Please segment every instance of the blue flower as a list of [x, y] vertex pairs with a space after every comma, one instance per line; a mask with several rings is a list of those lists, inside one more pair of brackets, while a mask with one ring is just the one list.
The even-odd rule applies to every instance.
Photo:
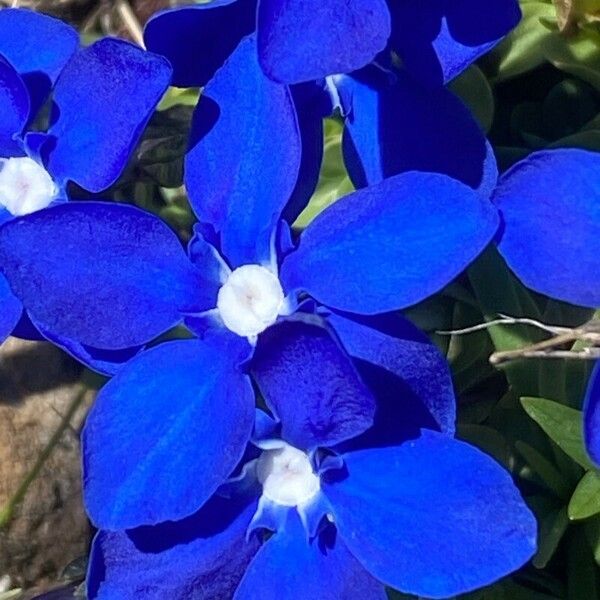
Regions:
[[[449, 283], [487, 245], [497, 229], [497, 215], [492, 205], [468, 187], [442, 174], [406, 173], [351, 194], [323, 212], [303, 233], [296, 246], [281, 215], [295, 187], [301, 162], [301, 146], [290, 89], [266, 78], [258, 66], [253, 38], [247, 38], [203, 93], [194, 119], [191, 144], [186, 160], [186, 185], [199, 222], [187, 256], [173, 232], [161, 220], [134, 207], [98, 202], [67, 203], [12, 220], [0, 228], [0, 265], [15, 294], [22, 300], [31, 318], [52, 339], [70, 339], [89, 351], [133, 352], [183, 321], [200, 339], [163, 344], [135, 358], [111, 400], [97, 404], [87, 430], [86, 494], [92, 519], [103, 528], [127, 528], [191, 514], [205, 501], [239, 461], [251, 432], [254, 400], [249, 372], [273, 408], [281, 399], [298, 396], [298, 407], [308, 399], [334, 406], [342, 392], [351, 395], [360, 408], [347, 423], [348, 438], [370, 427], [374, 409], [373, 395], [357, 376], [349, 358], [353, 337], [340, 341], [334, 317], [346, 312], [356, 327], [371, 315], [393, 311], [420, 301]], [[282, 367], [263, 380], [255, 372], [257, 357], [268, 349], [276, 359], [293, 339], [277, 335], [276, 322], [307, 316], [326, 320], [327, 328], [306, 334], [290, 348]], [[363, 359], [391, 370], [376, 329], [364, 328], [373, 346]], [[197, 463], [199, 471], [191, 474], [183, 458], [212, 439], [216, 458]], [[184, 477], [192, 483], [185, 498], [174, 501], [169, 492]], [[169, 393], [168, 398], [149, 391], [158, 380]], [[195, 421], [194, 432], [181, 436], [181, 426]], [[448, 428], [448, 419], [431, 408], [442, 428]], [[162, 493], [152, 494], [159, 478]], [[182, 459], [173, 466], [172, 456]]]
[[256, 31], [259, 61], [266, 75], [277, 81], [289, 84], [320, 79], [331, 75], [351, 72], [368, 64], [383, 50], [394, 50], [412, 75], [429, 84], [441, 84], [450, 80], [492, 47], [518, 23], [521, 15], [517, 0], [492, 0], [482, 4], [476, 0], [430, 0], [423, 2], [408, 0], [306, 0], [293, 0], [283, 3], [277, 0], [219, 0], [208, 3], [163, 11], [152, 18], [146, 26], [145, 39], [148, 49], [168, 57], [175, 69], [174, 83], [183, 87], [204, 85], [236, 47], [242, 37]]
[[[0, 223], [67, 201], [67, 184], [72, 181], [90, 192], [100, 192], [114, 183], [124, 168], [129, 156], [154, 108], [169, 83], [170, 68], [164, 59], [122, 41], [106, 39], [80, 50], [78, 33], [69, 26], [55, 19], [25, 9], [3, 9], [0, 16]], [[0, 276], [0, 341], [12, 332], [23, 313], [20, 298], [12, 293], [6, 280]], [[51, 92], [53, 104], [48, 132], [28, 131]]]
[[[384, 354], [392, 348], [404, 350], [393, 358], [403, 373], [391, 386], [383, 369], [362, 361], [361, 377], [382, 384], [374, 427], [358, 437], [348, 436], [346, 417], [357, 412], [353, 394], [339, 394], [335, 407], [307, 394], [300, 403], [301, 390], [278, 398], [276, 421], [258, 409], [252, 442], [236, 472], [199, 510], [182, 518], [174, 508], [195, 487], [202, 485], [197, 463], [218, 463], [212, 442], [197, 432], [196, 411], [170, 423], [190, 448], [172, 447], [168, 465], [161, 465], [158, 455], [146, 464], [155, 495], [168, 494], [173, 505], [164, 522], [125, 531], [99, 531], [93, 543], [88, 576], [88, 598], [101, 600], [212, 598], [258, 599], [280, 597], [306, 599], [386, 598], [384, 585], [429, 598], [444, 598], [487, 585], [522, 565], [536, 550], [536, 523], [507, 473], [487, 455], [445, 433], [429, 430], [418, 411], [418, 402], [433, 398], [450, 407], [454, 400], [444, 364], [427, 343], [411, 339], [415, 330], [403, 322], [403, 335], [385, 343], [381, 333], [378, 347], [365, 342], [369, 330], [341, 317], [334, 322], [343, 339], [352, 338], [352, 349]], [[302, 338], [322, 330], [320, 324], [287, 321], [268, 330], [272, 338], [254, 365], [259, 381], [282, 368]], [[109, 402], [122, 400], [130, 378], [144, 379], [139, 366], [129, 365], [102, 390], [90, 419]], [[178, 403], [178, 390], [163, 389], [166, 382], [153, 380], [144, 392], [137, 392], [138, 402], [145, 396], [155, 411], [156, 394]], [[133, 483], [129, 489], [139, 503], [152, 501], [149, 488], [140, 494]], [[331, 368], [324, 359], [320, 381], [327, 387]], [[233, 393], [219, 420], [238, 418], [230, 413]], [[85, 439], [101, 430], [88, 422]], [[177, 463], [178, 478], [162, 478]], [[316, 357], [306, 365], [307, 378], [311, 367], [322, 357]], [[287, 348], [281, 360], [281, 340], [285, 339]], [[188, 370], [186, 385], [195, 377]], [[347, 377], [336, 383], [347, 387]], [[172, 377], [184, 375], [179, 367]], [[119, 432], [112, 430], [113, 444]], [[185, 398], [193, 399], [194, 389]], [[439, 381], [435, 391], [430, 384]]]

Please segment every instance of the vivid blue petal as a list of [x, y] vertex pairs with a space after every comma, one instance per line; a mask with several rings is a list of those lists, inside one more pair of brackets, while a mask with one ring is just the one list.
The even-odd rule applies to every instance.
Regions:
[[444, 88], [429, 89], [415, 81], [406, 72], [399, 72], [392, 83], [365, 83], [352, 77], [343, 77], [338, 86], [351, 95], [351, 111], [347, 118], [343, 138], [344, 159], [354, 185], [358, 187], [376, 183], [389, 176], [412, 170], [444, 173], [480, 191], [487, 197], [496, 185], [498, 171], [492, 155], [489, 161], [485, 137], [469, 111], [453, 94]]
[[285, 600], [385, 600], [386, 594], [383, 586], [370, 576], [355, 559], [332, 527], [319, 538], [309, 544], [297, 512], [290, 509], [284, 530], [275, 533], [262, 547], [251, 562], [234, 596], [234, 600], [260, 600], [280, 598], [285, 590]]
[[19, 300], [14, 296], [6, 279], [0, 274], [0, 344], [6, 337], [12, 333], [20, 318], [23, 311], [23, 308]]
[[144, 38], [147, 49], [168, 58], [173, 68], [173, 85], [183, 87], [193, 87], [204, 86], [235, 49], [243, 37], [254, 31], [256, 16], [256, 0], [214, 0], [208, 3], [165, 10], [157, 13], [147, 22], [144, 32]]
[[536, 522], [507, 473], [492, 459], [473, 447], [438, 433], [424, 431], [421, 437], [396, 446], [350, 452], [344, 455], [348, 476], [340, 481], [323, 486], [323, 491], [331, 501], [333, 516], [340, 535], [350, 550], [370, 573], [384, 583], [403, 592], [429, 598], [447, 598], [491, 583], [518, 568], [532, 556], [536, 548]]
[[249, 379], [239, 368], [239, 358], [222, 347], [199, 340], [180, 340], [163, 344], [144, 353], [126, 365], [101, 391], [87, 418], [83, 434], [84, 495], [89, 517], [100, 528], [116, 530], [180, 519], [196, 512], [233, 470], [243, 454], [250, 437], [254, 420], [253, 392]]
[[0, 230], [0, 265], [14, 292], [34, 319], [48, 332], [97, 348], [119, 349], [142, 345], [180, 322], [184, 311], [201, 311], [215, 306], [217, 289], [213, 283], [205, 280], [201, 271], [191, 264], [174, 233], [158, 218], [131, 206], [97, 202], [80, 202], [58, 205], [8, 222]]
[[589, 383], [584, 404], [584, 437], [588, 453], [595, 463], [600, 467], [600, 367], [600, 363], [597, 363]]
[[390, 16], [385, 0], [379, 0], [289, 0], [283, 3], [279, 0], [259, 0], [257, 17], [257, 35], [259, 59], [264, 72], [274, 80], [289, 84], [313, 80], [336, 74], [345, 73], [361, 68], [374, 59], [377, 54], [385, 48], [390, 34]]
[[0, 11], [0, 55], [4, 56], [18, 71], [27, 85], [31, 99], [32, 106], [31, 114], [32, 118], [44, 102], [61, 71], [78, 47], [79, 43], [79, 36], [76, 30], [58, 19], [29, 10], [13, 8]]
[[[25, 84], [15, 69], [7, 62], [0, 57], [0, 113], [2, 117], [0, 121], [0, 156], [5, 157], [13, 155], [23, 155], [22, 151], [15, 139], [23, 130], [27, 122], [30, 110], [30, 104], [29, 95]], [[5, 11], [0, 11], [1, 15]]]
[[220, 237], [222, 253], [233, 268], [247, 263], [267, 263], [270, 259], [272, 237], [280, 215], [296, 184], [301, 158], [302, 148], [293, 100], [287, 87], [272, 82], [263, 74], [257, 62], [255, 41], [251, 36], [243, 40], [234, 53], [207, 86], [199, 101], [193, 120], [190, 149], [185, 160], [185, 180], [193, 208], [200, 221], [212, 225]]
[[60, 184], [70, 179], [90, 192], [100, 192], [114, 183], [122, 172], [154, 109], [169, 84], [172, 69], [164, 58], [143, 50], [135, 45], [121, 40], [105, 38], [76, 53], [62, 72], [54, 88], [55, 120], [49, 130], [49, 139], [45, 148], [47, 155], [47, 169]]
[[390, 1], [390, 10], [392, 17], [392, 32], [390, 42], [393, 49], [398, 52], [403, 63], [412, 75], [431, 85], [440, 85], [446, 83], [458, 75], [483, 54], [489, 50], [519, 22], [521, 14], [517, 0], [493, 0], [483, 4], [477, 0], [430, 0], [426, 3], [403, 0]]
[[[400, 429], [399, 424], [408, 416], [420, 411], [420, 404], [429, 412], [436, 426], [442, 431], [452, 435], [455, 429], [456, 404], [448, 362], [426, 336], [407, 320], [398, 314], [392, 314], [359, 319], [332, 313], [327, 318], [327, 322], [335, 331], [347, 352], [354, 358], [362, 362], [358, 372], [369, 371], [368, 383], [376, 384], [374, 391], [378, 400], [387, 388], [394, 390], [395, 418], [387, 414], [381, 425], [392, 430]], [[393, 375], [393, 379], [385, 376], [381, 369]], [[427, 426], [427, 422], [420, 422], [421, 427]], [[378, 411], [382, 409], [379, 401]]]
[[330, 446], [360, 434], [372, 425], [375, 411], [375, 400], [359, 377], [349, 357], [326, 329], [318, 324], [290, 320], [281, 322], [266, 330], [259, 338], [251, 366], [252, 373], [269, 408], [282, 424], [282, 438], [295, 447], [309, 449], [319, 446]]
[[183, 520], [124, 532], [100, 531], [93, 541], [88, 572], [87, 584], [89, 600], [188, 600], [192, 598], [231, 598], [248, 564], [258, 549], [258, 540], [254, 537], [246, 541], [246, 531], [255, 504], [240, 505], [235, 501], [214, 497], [197, 513]]
[[537, 152], [520, 162], [503, 175], [493, 199], [501, 213], [503, 221], [502, 234], [498, 247], [510, 267], [524, 284], [542, 294], [572, 303], [595, 308], [600, 305], [600, 282], [590, 274], [600, 272], [600, 181], [597, 176], [600, 171], [600, 154], [577, 149], [563, 149]]
[[320, 214], [301, 235], [299, 248], [284, 260], [280, 276], [287, 290], [304, 290], [320, 302], [332, 308], [362, 314], [373, 314], [402, 308], [420, 301], [442, 288], [461, 272], [485, 247], [496, 231], [498, 218], [493, 206], [465, 185], [440, 174], [410, 172], [391, 177], [373, 186], [359, 190], [336, 202]]

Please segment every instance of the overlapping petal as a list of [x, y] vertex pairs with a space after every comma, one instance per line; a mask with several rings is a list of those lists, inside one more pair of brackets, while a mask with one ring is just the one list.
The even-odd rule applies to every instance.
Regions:
[[224, 66], [207, 86], [199, 102], [194, 118], [190, 148], [185, 161], [186, 186], [195, 212], [201, 222], [212, 225], [220, 237], [222, 253], [233, 267], [248, 263], [265, 263], [270, 261], [272, 236], [281, 213], [295, 186], [300, 165], [302, 148], [293, 101], [288, 87], [270, 81], [262, 72], [257, 62], [255, 41], [251, 36], [244, 39]]
[[600, 272], [600, 181], [597, 175], [600, 171], [600, 154], [577, 149], [562, 149], [534, 153], [503, 175], [493, 199], [503, 218], [502, 234], [498, 247], [510, 267], [525, 285], [548, 296], [576, 304], [595, 308], [600, 305], [600, 283], [592, 274]]
[[254, 397], [249, 379], [239, 368], [239, 357], [218, 344], [197, 340], [182, 340], [163, 344], [144, 353], [124, 367], [101, 391], [87, 419], [83, 434], [84, 456], [84, 495], [88, 512], [93, 522], [101, 528], [116, 530], [180, 519], [196, 512], [233, 470], [241, 458], [251, 434], [254, 420]]
[[453, 94], [444, 88], [429, 89], [421, 85], [405, 72], [398, 72], [393, 83], [366, 83], [352, 77], [343, 77], [338, 85], [351, 96], [352, 108], [345, 125], [343, 143], [345, 164], [356, 187], [377, 183], [386, 177], [413, 170], [443, 173], [481, 191], [482, 195], [489, 196], [496, 183], [498, 173], [493, 153], [489, 153], [484, 135], [468, 110]]
[[262, 546], [250, 564], [234, 596], [234, 600], [260, 600], [280, 597], [285, 589], [285, 600], [348, 600], [360, 598], [367, 600], [383, 600], [387, 597], [383, 586], [367, 573], [351, 554], [344, 543], [331, 527], [326, 539], [316, 539], [309, 544], [299, 518], [295, 511], [289, 511], [284, 529], [277, 532]]
[[[24, 82], [13, 66], [0, 57], [0, 109], [2, 117], [0, 121], [0, 156], [4, 157], [22, 154], [22, 150], [15, 139], [23, 130], [27, 122], [30, 110], [30, 103], [28, 91]], [[1, 15], [5, 11], [0, 11]]]
[[343, 480], [325, 485], [323, 490], [331, 502], [334, 519], [340, 535], [352, 553], [372, 575], [384, 583], [404, 592], [430, 598], [445, 598], [489, 584], [519, 567], [531, 557], [536, 548], [536, 521], [524, 503], [510, 477], [498, 464], [477, 449], [442, 434], [424, 431], [420, 438], [406, 442], [401, 446], [362, 450], [343, 454], [348, 476]]
[[584, 437], [588, 453], [594, 462], [600, 466], [600, 368], [597, 364], [589, 382], [584, 403]]
[[[347, 352], [355, 359], [360, 360], [359, 371], [365, 380], [374, 391], [378, 401], [378, 412], [383, 414], [376, 418], [376, 429], [373, 433], [381, 444], [402, 432], [405, 422], [416, 415], [418, 427], [436, 426], [442, 431], [452, 435], [455, 429], [456, 402], [448, 363], [439, 351], [422, 332], [399, 314], [393, 314], [359, 318], [333, 313], [328, 315], [327, 322], [335, 331]], [[383, 406], [384, 399], [389, 395], [393, 395], [389, 406]], [[423, 414], [423, 407], [428, 414]], [[435, 422], [429, 423], [431, 417]]]
[[361, 68], [374, 59], [377, 54], [385, 48], [391, 29], [389, 12], [385, 0], [329, 0], [325, 2], [318, 0], [292, 0], [282, 3], [277, 0], [260, 0], [257, 15], [257, 38], [260, 63], [266, 74], [273, 79], [285, 83], [297, 83], [321, 78], [330, 75], [349, 72]]
[[134, 207], [100, 202], [64, 203], [24, 217], [14, 218], [0, 229], [0, 269], [7, 278], [15, 295], [21, 300], [29, 313], [48, 332], [97, 348], [119, 349], [142, 345], [182, 321], [182, 311], [194, 312], [214, 308], [218, 284], [204, 279], [203, 273], [191, 264], [174, 233], [159, 219]]
[[282, 438], [293, 446], [304, 449], [311, 449], [317, 446], [330, 446], [358, 435], [372, 425], [375, 408], [375, 400], [358, 375], [350, 359], [326, 329], [319, 324], [307, 322], [288, 320], [272, 326], [260, 336], [252, 363], [252, 373], [267, 404], [273, 413], [282, 422]]
[[0, 344], [13, 331], [19, 320], [23, 311], [20, 301], [14, 296], [6, 279], [0, 274]]
[[0, 10], [0, 54], [8, 60], [21, 75], [27, 86], [31, 99], [33, 117], [47, 97], [52, 86], [62, 70], [79, 45], [79, 36], [76, 30], [67, 24], [55, 18], [26, 9], [13, 8]]
[[474, 0], [433, 0], [426, 3], [412, 2], [408, 0], [395, 0], [389, 4], [392, 17], [391, 47], [399, 53], [405, 67], [416, 77], [429, 84], [440, 85], [449, 81], [458, 75], [473, 62], [499, 42], [519, 22], [521, 15], [517, 0], [494, 0], [483, 4]]
[[235, 501], [214, 497], [197, 513], [183, 520], [150, 527], [142, 527], [128, 532], [122, 531], [116, 532], [100, 531], [93, 540], [87, 585], [89, 600], [154, 600], [160, 598], [172, 600], [187, 600], [191, 598], [231, 598], [246, 566], [258, 549], [257, 538], [245, 539], [246, 530], [254, 509], [254, 505], [240, 505]]
[[165, 59], [122, 40], [105, 38], [78, 52], [65, 67], [56, 83], [53, 97], [55, 105], [54, 117], [44, 149], [47, 168], [60, 184], [70, 179], [91, 192], [100, 192], [114, 183], [122, 172], [154, 109], [169, 84], [172, 69]]
[[281, 279], [288, 290], [303, 290], [325, 305], [340, 310], [362, 314], [375, 314], [409, 306], [436, 292], [458, 275], [485, 247], [496, 231], [498, 218], [493, 206], [465, 185], [440, 174], [410, 172], [391, 177], [378, 184], [355, 192], [338, 201], [320, 214], [302, 234], [298, 249], [286, 257], [282, 266]]
[[173, 85], [183, 87], [204, 86], [235, 49], [243, 37], [254, 31], [256, 18], [256, 0], [214, 0], [208, 3], [181, 7], [162, 11], [152, 16], [146, 25], [144, 32], [144, 40], [148, 50], [167, 57], [173, 68]]

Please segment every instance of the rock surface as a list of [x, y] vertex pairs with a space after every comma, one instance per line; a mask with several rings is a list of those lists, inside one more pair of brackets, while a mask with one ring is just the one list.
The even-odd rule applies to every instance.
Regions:
[[[87, 552], [90, 535], [89, 525], [82, 506], [80, 478], [79, 431], [86, 411], [92, 400], [92, 393], [88, 392], [81, 407], [77, 411], [63, 435], [6, 527], [0, 530], [0, 577], [9, 575], [11, 587], [27, 587], [45, 582], [54, 582], [66, 565]], [[0, 511], [4, 508], [58, 427], [63, 416], [80, 392], [81, 367], [61, 351], [47, 343], [10, 339], [0, 347]]]

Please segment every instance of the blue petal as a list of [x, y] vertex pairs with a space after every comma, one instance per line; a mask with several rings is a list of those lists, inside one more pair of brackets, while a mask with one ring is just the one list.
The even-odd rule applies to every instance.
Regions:
[[83, 434], [84, 494], [87, 510], [94, 524], [105, 529], [116, 530], [180, 519], [196, 512], [233, 470], [241, 458], [251, 434], [254, 420], [254, 402], [250, 380], [238, 367], [238, 357], [229, 353], [221, 346], [198, 340], [181, 340], [161, 345], [144, 353], [126, 365], [101, 391], [87, 419]]
[[443, 173], [457, 179], [488, 196], [496, 184], [498, 172], [493, 156], [488, 160], [488, 149], [484, 135], [468, 110], [452, 93], [443, 88], [429, 89], [421, 85], [405, 73], [398, 73], [392, 82], [367, 84], [351, 77], [344, 77], [339, 84], [346, 93], [350, 93], [352, 106], [344, 128], [343, 145], [345, 162], [354, 185], [358, 187], [376, 183], [389, 176], [413, 170]]
[[0, 344], [8, 336], [12, 333], [20, 318], [23, 311], [20, 301], [14, 296], [6, 279], [0, 274]]
[[493, 206], [465, 185], [440, 174], [411, 172], [391, 177], [376, 185], [354, 192], [327, 208], [308, 227], [301, 236], [299, 248], [283, 260], [281, 279], [288, 290], [304, 290], [320, 302], [332, 308], [362, 314], [373, 314], [402, 308], [420, 301], [441, 289], [463, 270], [485, 247], [496, 231], [498, 218]]
[[93, 541], [87, 578], [88, 598], [92, 600], [152, 600], [156, 599], [185, 600], [192, 598], [231, 598], [248, 564], [258, 549], [258, 542], [254, 537], [246, 542], [245, 533], [255, 505], [240, 505], [236, 502], [215, 497], [194, 515], [181, 521], [136, 529], [128, 532], [116, 532], [100, 531]]
[[313, 80], [336, 74], [345, 73], [361, 68], [374, 59], [377, 54], [385, 48], [390, 34], [390, 16], [385, 0], [289, 0], [283, 4], [278, 0], [260, 0], [257, 15], [257, 38], [260, 63], [265, 73], [274, 80], [286, 83], [296, 83]]
[[[358, 372], [369, 371], [368, 383], [373, 382], [377, 399], [386, 394], [386, 388], [393, 390], [396, 417], [386, 414], [381, 425], [387, 429], [399, 429], [399, 424], [415, 413], [421, 414], [420, 405], [424, 406], [434, 420], [433, 426], [451, 435], [455, 429], [456, 404], [448, 362], [426, 336], [407, 320], [397, 314], [355, 320], [333, 313], [327, 317], [328, 324], [332, 326], [348, 353], [363, 363]], [[380, 370], [393, 374], [393, 378], [386, 377]], [[427, 426], [426, 415], [420, 425]], [[378, 412], [382, 408], [378, 403]]]
[[350, 359], [326, 329], [315, 323], [288, 320], [268, 328], [259, 338], [251, 366], [252, 373], [269, 408], [282, 423], [282, 438], [293, 446], [304, 449], [311, 449], [317, 446], [330, 446], [360, 434], [372, 425], [375, 408], [374, 399], [359, 377]]
[[386, 594], [383, 586], [373, 579], [361, 566], [352, 555], [332, 527], [322, 535], [324, 539], [315, 539], [309, 544], [297, 513], [290, 509], [285, 529], [277, 532], [263, 545], [249, 565], [243, 578], [234, 596], [234, 600], [260, 600], [280, 598], [284, 590], [286, 600], [385, 600]]
[[0, 55], [4, 56], [18, 71], [27, 85], [32, 103], [31, 117], [35, 115], [47, 97], [54, 83], [62, 70], [79, 45], [79, 36], [76, 30], [60, 20], [26, 9], [5, 9], [0, 12]]
[[477, 0], [431, 0], [426, 3], [414, 2], [410, 0], [396, 0], [390, 3], [392, 22], [391, 47], [398, 52], [403, 63], [412, 75], [429, 84], [439, 85], [448, 82], [459, 74], [478, 58], [493, 47], [519, 22], [521, 14], [517, 0], [494, 0], [483, 4]]
[[348, 476], [343, 480], [322, 486], [331, 503], [334, 520], [340, 535], [351, 551], [369, 572], [384, 583], [403, 592], [431, 598], [446, 598], [489, 584], [523, 565], [534, 553], [536, 546], [536, 522], [507, 473], [493, 460], [475, 448], [438, 433], [424, 431], [422, 437], [399, 446], [364, 450], [344, 454]]
[[[7, 157], [13, 155], [23, 155], [22, 151], [15, 139], [23, 130], [27, 122], [30, 110], [30, 104], [29, 95], [24, 82], [14, 68], [7, 62], [0, 57], [0, 113], [2, 117], [0, 121], [0, 156]], [[4, 217], [0, 222], [5, 221]], [[0, 11], [1, 15], [5, 11]]]
[[173, 68], [173, 85], [183, 87], [204, 86], [235, 49], [242, 38], [254, 31], [256, 16], [256, 0], [215, 0], [209, 3], [165, 10], [154, 15], [146, 24], [144, 34], [145, 43], [148, 50], [165, 56], [170, 62]]
[[107, 38], [97, 42], [74, 55], [60, 75], [55, 87], [53, 97], [57, 116], [49, 131], [47, 169], [60, 184], [71, 180], [90, 192], [100, 192], [114, 183], [122, 172], [154, 109], [169, 84], [171, 69], [166, 60], [125, 41]]
[[81, 202], [58, 205], [6, 223], [0, 231], [0, 265], [14, 292], [34, 319], [48, 332], [97, 348], [119, 349], [142, 345], [182, 321], [182, 311], [201, 311], [215, 306], [217, 287], [203, 278], [201, 271], [191, 264], [174, 233], [159, 219], [134, 207], [111, 203]]
[[206, 87], [195, 113], [192, 129], [190, 149], [186, 157], [186, 184], [194, 210], [200, 221], [212, 225], [220, 236], [222, 253], [233, 267], [248, 263], [265, 263], [270, 261], [272, 236], [280, 215], [296, 184], [301, 158], [302, 148], [293, 101], [288, 88], [272, 82], [262, 73], [257, 62], [254, 38], [244, 39], [227, 62]]
[[503, 175], [493, 199], [500, 210], [503, 220], [502, 236], [498, 248], [510, 267], [525, 285], [545, 295], [579, 305], [594, 307], [600, 306], [600, 283], [591, 274], [600, 272], [600, 181], [597, 176], [600, 171], [600, 154], [576, 149], [561, 149], [534, 153], [516, 165]]
[[600, 467], [600, 367], [600, 363], [597, 363], [589, 383], [584, 404], [584, 436], [588, 453], [595, 463]]

